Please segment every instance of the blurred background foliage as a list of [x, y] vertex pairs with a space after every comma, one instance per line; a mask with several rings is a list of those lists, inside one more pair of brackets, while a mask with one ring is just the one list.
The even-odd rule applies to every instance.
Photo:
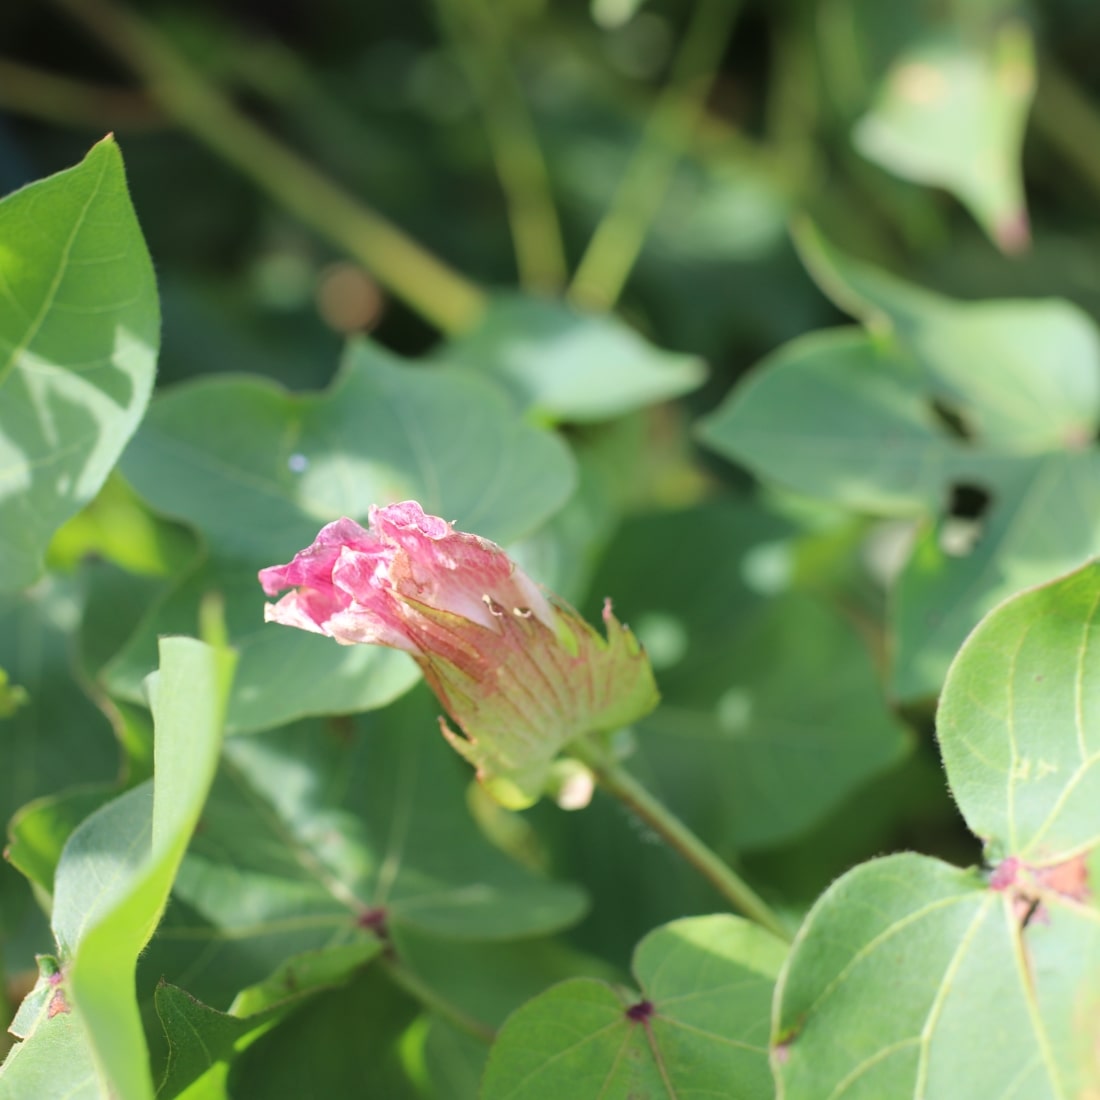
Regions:
[[[109, 130], [122, 145], [131, 195], [156, 267], [163, 321], [158, 388], [205, 376], [255, 374], [301, 392], [328, 387], [348, 336], [366, 335], [398, 356], [485, 371], [534, 427], [557, 427], [577, 462], [577, 486], [565, 504], [555, 489], [495, 531], [534, 573], [592, 612], [609, 592], [649, 645], [667, 704], [638, 730], [637, 768], [681, 814], [796, 918], [839, 871], [879, 851], [913, 848], [967, 862], [979, 856], [946, 795], [930, 728], [937, 670], [891, 686], [890, 588], [924, 511], [827, 499], [768, 476], [763, 459], [720, 444], [714, 420], [703, 449], [691, 431], [756, 363], [796, 337], [857, 315], [876, 341], [875, 316], [801, 259], [789, 227], [813, 224], [826, 242], [910, 283], [960, 300], [1060, 296], [1100, 321], [1100, 86], [1100, 9], [1085, 0], [925, 0], [906, 4], [867, 0], [426, 0], [416, 4], [233, 0], [143, 3], [108, 0], [10, 0], [0, 8], [0, 187], [5, 192], [77, 162]], [[51, 592], [38, 682], [47, 683], [49, 662], [75, 663], [83, 689], [51, 698], [56, 721], [90, 729], [83, 779], [108, 785], [118, 770], [90, 739], [120, 735], [130, 782], [148, 768], [148, 728], [133, 688], [145, 670], [133, 639], [156, 633], [144, 610], [193, 565], [194, 544], [182, 528], [154, 518], [119, 479], [53, 542], [50, 564], [74, 575]], [[607, 803], [568, 817], [547, 804], [514, 821], [471, 797], [483, 833], [529, 866], [582, 883], [594, 902], [573, 943], [623, 968], [635, 940], [658, 923], [718, 902]], [[121, 469], [152, 508], [191, 522], [218, 555], [214, 524], [155, 498], [156, 437], [189, 422], [162, 401]], [[9, 976], [26, 965], [43, 928], [21, 893], [0, 890]], [[79, 562], [89, 548], [131, 576], [99, 576], [78, 614]], [[933, 517], [966, 523], [982, 506], [946, 482]], [[5, 810], [66, 785], [45, 763]], [[0, 654], [17, 690], [36, 691], [8, 646]], [[952, 405], [936, 409], [943, 435], [968, 436]], [[66, 649], [65, 630], [83, 615], [79, 656]], [[0, 679], [0, 711], [20, 702]], [[399, 669], [388, 692], [376, 707], [408, 686]]]

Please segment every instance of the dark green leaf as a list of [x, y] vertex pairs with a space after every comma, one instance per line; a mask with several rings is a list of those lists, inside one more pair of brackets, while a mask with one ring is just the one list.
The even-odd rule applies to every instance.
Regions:
[[445, 939], [495, 940], [537, 935], [573, 923], [583, 911], [584, 898], [576, 888], [536, 878], [487, 845], [477, 833], [464, 802], [468, 773], [439, 736], [435, 705], [423, 690], [366, 720], [305, 723], [263, 735], [230, 740], [200, 828], [175, 884], [175, 900], [145, 959], [149, 971], [182, 984], [212, 1006], [227, 1006], [241, 988], [264, 979], [292, 954], [370, 939], [375, 931], [413, 929]]

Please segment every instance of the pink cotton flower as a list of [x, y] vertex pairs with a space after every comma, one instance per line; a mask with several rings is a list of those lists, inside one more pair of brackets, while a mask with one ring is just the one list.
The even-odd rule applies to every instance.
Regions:
[[499, 546], [425, 513], [416, 501], [370, 508], [370, 531], [345, 518], [325, 526], [311, 546], [297, 554], [290, 564], [263, 569], [258, 577], [269, 596], [289, 587], [294, 590], [265, 608], [265, 619], [330, 636], [342, 644], [380, 644], [409, 652], [463, 735], [455, 734], [441, 718], [442, 731], [453, 746], [473, 764], [496, 797], [511, 806], [528, 805], [539, 797], [556, 754], [572, 740], [585, 734], [618, 728], [649, 712], [658, 698], [649, 663], [634, 637], [605, 606], [606, 641], [564, 602], [548, 596], [512, 562]]

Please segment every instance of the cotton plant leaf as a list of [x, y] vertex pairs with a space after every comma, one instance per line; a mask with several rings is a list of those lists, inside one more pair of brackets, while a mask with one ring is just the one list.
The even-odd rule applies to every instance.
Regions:
[[288, 956], [399, 935], [404, 928], [449, 941], [513, 940], [542, 934], [573, 924], [585, 909], [584, 895], [576, 888], [529, 873], [483, 841], [469, 816], [464, 795], [469, 775], [438, 734], [437, 711], [426, 691], [418, 691], [372, 718], [313, 721], [227, 743], [224, 761], [204, 814], [204, 828], [196, 837], [174, 885], [174, 903], [144, 959], [146, 973], [180, 984], [211, 1007], [224, 1011], [243, 988], [265, 980]]
[[159, 341], [159, 310], [152, 264], [128, 194], [121, 153], [110, 136], [94, 146], [79, 165], [30, 184], [0, 202], [0, 594], [25, 589], [40, 576], [45, 549], [55, 530], [95, 496], [142, 418], [152, 389]]
[[482, 372], [509, 390], [521, 408], [544, 418], [576, 422], [604, 421], [695, 390], [705, 379], [706, 367], [698, 357], [661, 350], [612, 315], [584, 313], [559, 303], [516, 296], [502, 296], [494, 299], [477, 327], [448, 341], [435, 354], [440, 362]]
[[802, 586], [796, 573], [801, 532], [797, 526], [747, 501], [728, 500], [695, 508], [635, 517], [625, 522], [610, 546], [594, 584], [594, 594], [615, 593], [615, 606], [647, 648], [662, 694], [662, 706], [636, 724], [639, 751], [633, 766], [654, 790], [716, 845], [749, 851], [789, 840], [811, 828], [869, 778], [897, 764], [910, 749], [909, 736], [888, 709], [863, 639], [830, 602]]
[[162, 981], [155, 991], [155, 1006], [168, 1050], [164, 1073], [157, 1090], [158, 1100], [173, 1100], [176, 1096], [191, 1100], [225, 1096], [226, 1084], [233, 1062], [246, 1048], [317, 994], [346, 983], [355, 972], [375, 959], [384, 949], [380, 939], [366, 939], [358, 942], [304, 953], [285, 959], [270, 976], [239, 993], [227, 1014], [211, 1008], [178, 987]]
[[[1100, 566], [1094, 564], [1006, 601], [982, 622], [953, 662], [936, 721], [950, 787], [967, 822], [985, 844], [990, 871], [962, 870], [916, 853], [890, 856], [858, 867], [843, 877], [816, 902], [796, 939], [777, 986], [772, 1038], [772, 1062], [783, 1098], [952, 1096], [1086, 1097], [1100, 1085], [1095, 1022], [1100, 996], [1100, 917], [1094, 885], [1100, 869], [1100, 750], [1091, 716], [1100, 664], [1092, 639], [1100, 603]], [[890, 1012], [869, 1011], [867, 1007], [887, 1003]]]
[[914, 182], [942, 187], [954, 193], [1002, 250], [1011, 253], [1027, 246], [1029, 237], [1021, 164], [1024, 130], [1036, 83], [1033, 39], [1027, 27], [1012, 21], [979, 35], [958, 29], [928, 28], [898, 56], [880, 82], [869, 111], [854, 125], [853, 143], [865, 156], [897, 175]]
[[[1078, 565], [1100, 550], [1100, 465], [1093, 441], [1100, 423], [1100, 341], [1094, 323], [1076, 307], [1060, 301], [962, 303], [933, 294], [844, 256], [806, 225], [798, 236], [809, 270], [836, 303], [862, 320], [867, 329], [817, 333], [784, 346], [757, 367], [699, 427], [702, 441], [777, 485], [866, 514], [914, 517], [922, 524], [894, 588], [892, 690], [905, 701], [936, 694], [954, 652], [981, 616], [1010, 594]], [[984, 502], [973, 522], [960, 524], [952, 513], [959, 495], [969, 493]]]
[[372, 647], [337, 649], [327, 640], [263, 623], [264, 598], [255, 573], [310, 544], [322, 524], [345, 515], [365, 522], [368, 506], [412, 498], [429, 510], [496, 541], [509, 541], [535, 528], [562, 506], [575, 487], [575, 468], [567, 447], [553, 435], [522, 422], [493, 382], [470, 373], [403, 362], [373, 344], [352, 343], [334, 383], [320, 394], [294, 395], [265, 380], [247, 377], [208, 379], [180, 386], [159, 395], [126, 456], [122, 471], [152, 508], [190, 524], [205, 540], [209, 556], [155, 607], [103, 675], [111, 692], [136, 700], [159, 634], [175, 630], [195, 632], [196, 607], [204, 592], [219, 591], [225, 602], [231, 640], [242, 656], [227, 725], [231, 734], [271, 728], [308, 715], [355, 712], [385, 705], [412, 686], [418, 674], [405, 655]]
[[51, 925], [57, 945], [57, 958], [42, 960], [39, 981], [17, 1019], [17, 1034], [22, 1038], [0, 1069], [0, 1096], [33, 1096], [42, 1079], [41, 1049], [52, 1050], [60, 1065], [92, 1066], [92, 1071], [67, 1085], [81, 1095], [116, 1095], [122, 1100], [151, 1100], [154, 1090], [133, 978], [138, 960], [162, 914], [181, 859], [198, 819], [216, 768], [226, 701], [234, 663], [232, 654], [183, 637], [162, 642], [160, 670], [149, 686], [156, 729], [156, 772], [153, 780], [127, 791], [91, 814], [69, 836], [57, 867]]
[[482, 1083], [480, 1100], [548, 1100], [581, 1090], [584, 1095], [656, 1097], [728, 1096], [743, 1100], [765, 1100], [774, 1094], [765, 1048], [773, 983], [786, 951], [785, 945], [769, 933], [738, 917], [718, 915], [682, 919], [652, 931], [636, 948], [633, 967], [637, 991], [586, 978], [573, 979], [551, 988], [523, 1006], [506, 1021], [490, 1054]]

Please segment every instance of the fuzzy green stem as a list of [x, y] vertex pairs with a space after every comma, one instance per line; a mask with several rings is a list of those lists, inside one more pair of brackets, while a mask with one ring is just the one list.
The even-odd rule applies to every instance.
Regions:
[[384, 959], [383, 964], [389, 977], [416, 1001], [463, 1032], [486, 1044], [492, 1044], [496, 1037], [496, 1031], [485, 1023], [470, 1016], [430, 987], [404, 964], [394, 959]]
[[699, 0], [673, 63], [670, 79], [649, 118], [641, 142], [628, 166], [610, 207], [596, 229], [579, 266], [570, 289], [570, 297], [585, 306], [608, 309], [615, 305], [643, 246], [647, 234], [663, 200], [681, 153], [692, 142], [741, 0]]
[[663, 840], [699, 873], [740, 912], [786, 941], [790, 940], [790, 934], [776, 914], [724, 861], [629, 773], [590, 741], [581, 740], [571, 744], [567, 751], [591, 769], [599, 785], [657, 833]]
[[362, 263], [395, 295], [444, 332], [458, 332], [475, 324], [486, 306], [485, 292], [431, 254], [377, 212], [364, 205], [246, 117], [152, 27], [112, 0], [53, 0], [119, 56], [145, 81], [150, 96], [172, 117], [308, 225]]
[[504, 192], [520, 281], [526, 287], [546, 291], [558, 290], [565, 284], [567, 269], [560, 225], [551, 189], [548, 169], [524, 100], [523, 90], [511, 62], [502, 21], [506, 17], [495, 0], [436, 0], [442, 21], [478, 100], [499, 181]]

